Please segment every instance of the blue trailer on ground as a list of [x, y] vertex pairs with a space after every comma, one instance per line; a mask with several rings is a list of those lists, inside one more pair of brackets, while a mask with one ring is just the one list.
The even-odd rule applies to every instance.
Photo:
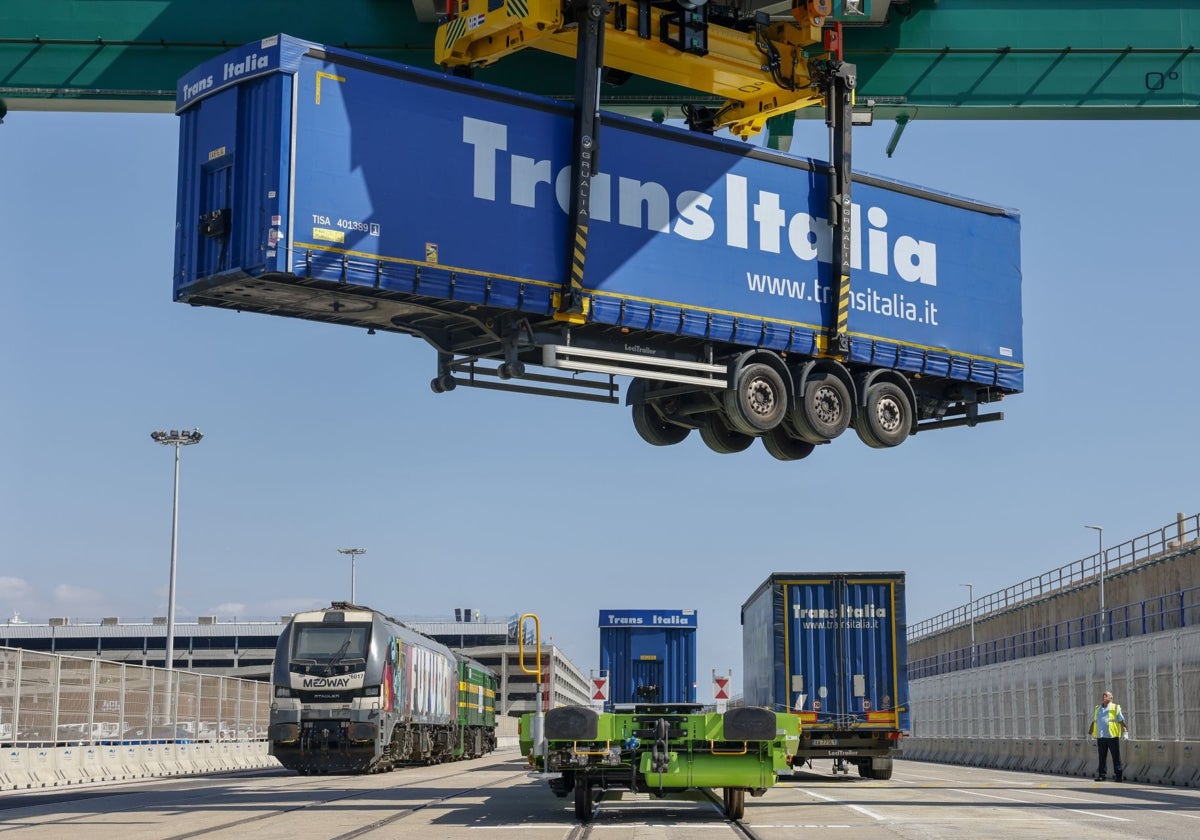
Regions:
[[234, 50], [180, 79], [176, 97], [181, 126], [174, 297], [178, 302], [299, 318], [419, 337], [437, 350], [436, 392], [464, 385], [617, 403], [618, 376], [632, 377], [626, 395], [638, 435], [655, 446], [679, 443], [694, 429], [715, 452], [740, 452], [758, 439], [781, 461], [802, 458], [851, 427], [871, 447], [897, 446], [913, 432], [1001, 418], [979, 408], [1023, 389], [1018, 215], [1014, 211], [856, 173], [849, 243], [850, 297], [833, 301], [832, 232], [825, 163], [617, 115], [604, 115], [604, 150], [591, 177], [583, 314], [564, 314], [558, 304], [572, 256], [567, 247], [572, 119], [569, 105], [277, 35]]
[[600, 670], [608, 675], [609, 695], [606, 710], [637, 704], [696, 704], [696, 650], [697, 612], [691, 609], [677, 610], [599, 610], [600, 641]]
[[908, 697], [904, 572], [816, 573], [773, 573], [742, 605], [744, 703], [798, 714], [801, 725], [800, 745], [793, 757], [793, 767], [821, 758], [833, 759], [835, 772], [853, 763], [864, 778], [887, 779], [892, 776], [892, 758], [898, 753], [901, 736], [911, 731]]

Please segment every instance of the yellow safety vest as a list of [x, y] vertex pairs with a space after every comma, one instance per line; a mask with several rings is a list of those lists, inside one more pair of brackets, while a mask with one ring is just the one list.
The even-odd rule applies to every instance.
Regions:
[[1121, 708], [1118, 704], [1110, 703], [1107, 712], [1107, 734], [1099, 733], [1096, 732], [1096, 726], [1097, 722], [1100, 718], [1101, 708], [1099, 705], [1094, 709], [1092, 723], [1092, 730], [1096, 737], [1104, 737], [1115, 738], [1120, 737], [1121, 731], [1121, 724], [1117, 717], [1121, 713]]

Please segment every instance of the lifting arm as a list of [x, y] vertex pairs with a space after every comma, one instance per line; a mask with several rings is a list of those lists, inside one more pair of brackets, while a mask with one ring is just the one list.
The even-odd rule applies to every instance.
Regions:
[[569, 230], [567, 278], [557, 300], [555, 318], [570, 323], [583, 323], [586, 319], [585, 299], [583, 295], [583, 280], [590, 216], [589, 196], [592, 174], [598, 165], [600, 119], [599, 114], [600, 87], [604, 61], [605, 12], [606, 0], [566, 0], [575, 15], [577, 30], [576, 74], [572, 146], [571, 190], [569, 208]]
[[852, 106], [856, 75], [856, 66], [834, 60], [824, 60], [816, 63], [818, 76], [825, 88], [826, 120], [830, 133], [830, 151], [828, 175], [829, 219], [833, 229], [831, 269], [835, 315], [830, 324], [824, 355], [843, 357], [849, 352], [848, 327], [852, 217], [851, 183], [852, 171]]

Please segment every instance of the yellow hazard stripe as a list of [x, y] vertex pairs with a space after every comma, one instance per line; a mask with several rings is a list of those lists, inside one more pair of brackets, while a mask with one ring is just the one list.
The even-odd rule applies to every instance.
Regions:
[[459, 17], [449, 21], [446, 25], [446, 38], [445, 42], [447, 47], [452, 45], [465, 34], [467, 19], [464, 17]]
[[846, 275], [841, 275], [840, 290], [836, 319], [836, 334], [843, 334], [847, 333], [850, 296], [850, 288], [849, 277]]
[[571, 281], [572, 287], [578, 289], [582, 288], [583, 277], [588, 235], [588, 227], [584, 225], [578, 225], [576, 232], [575, 248], [573, 254], [571, 273]]

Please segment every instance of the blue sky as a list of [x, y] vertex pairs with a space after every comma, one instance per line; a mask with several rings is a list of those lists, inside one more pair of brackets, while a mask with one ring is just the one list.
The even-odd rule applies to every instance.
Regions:
[[[871, 450], [850, 433], [802, 462], [778, 463], [757, 446], [740, 455], [714, 455], [694, 435], [678, 447], [652, 448], [636, 437], [626, 408], [460, 389], [440, 397], [429, 390], [435, 353], [418, 340], [278, 318], [189, 307], [171, 302], [177, 126], [174, 116], [12, 112], [0, 128], [0, 326], [0, 619], [165, 615], [170, 547], [172, 456], [148, 437], [157, 428], [198, 427], [206, 439], [182, 453], [178, 616], [271, 617], [349, 596], [349, 568], [338, 547], [360, 546], [357, 599], [398, 616], [446, 616], [466, 605], [492, 617], [530, 611], [585, 672], [598, 664], [597, 612], [603, 608], [697, 608], [702, 700], [710, 669], [741, 671], [739, 607], [765, 577], [776, 571], [905, 570], [911, 623], [962, 603], [968, 581], [977, 597], [1095, 552], [1097, 522], [1112, 545], [1198, 511], [1196, 419], [1200, 414], [1197, 264], [1200, 122], [911, 122], [891, 160], [883, 155], [892, 127], [882, 124], [856, 131], [856, 168], [1015, 208], [1022, 212], [1026, 393], [1004, 401], [1005, 422], [918, 435], [895, 450]], [[800, 125], [795, 151], [825, 157], [823, 125]]]

